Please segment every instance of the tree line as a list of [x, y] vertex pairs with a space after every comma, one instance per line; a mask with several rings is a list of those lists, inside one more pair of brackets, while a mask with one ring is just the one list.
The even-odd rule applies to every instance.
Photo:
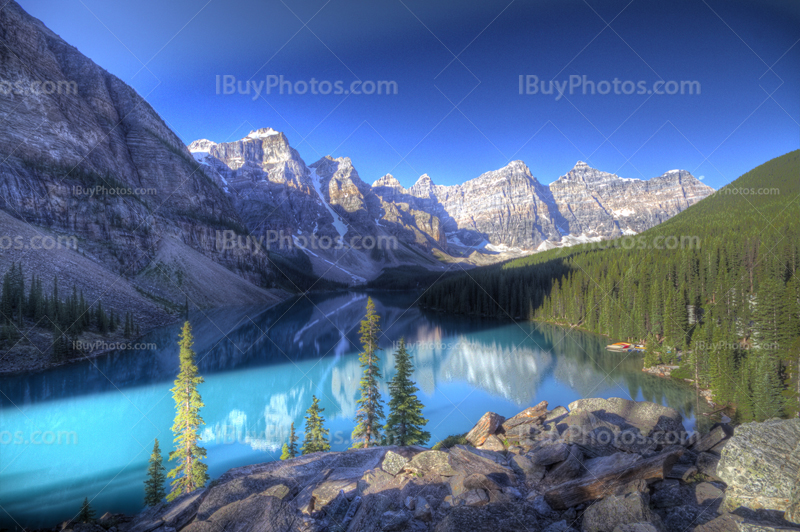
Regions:
[[22, 331], [29, 327], [40, 327], [52, 329], [52, 346], [50, 356], [54, 362], [63, 362], [78, 354], [75, 344], [82, 333], [92, 331], [103, 335], [114, 333], [122, 327], [124, 337], [129, 338], [139, 335], [139, 328], [130, 312], [125, 313], [124, 320], [113, 309], [105, 310], [101, 301], [89, 302], [74, 284], [64, 297], [60, 292], [59, 279], [55, 275], [49, 295], [45, 290], [42, 279], [33, 272], [27, 284], [22, 264], [13, 263], [8, 271], [4, 274], [0, 299], [0, 346], [11, 348], [24, 337]]
[[424, 307], [440, 311], [501, 318], [540, 320], [571, 327], [579, 327], [617, 339], [646, 343], [645, 366], [663, 363], [681, 366], [673, 375], [693, 380], [698, 387], [711, 389], [715, 403], [735, 406], [738, 420], [745, 421], [797, 414], [800, 389], [800, 282], [797, 271], [800, 260], [800, 210], [796, 199], [800, 191], [796, 177], [800, 171], [797, 151], [769, 162], [737, 179], [730, 187], [776, 186], [782, 194], [763, 198], [749, 198], [720, 191], [664, 223], [639, 235], [645, 244], [678, 235], [695, 237], [701, 245], [680, 249], [631, 246], [623, 239], [598, 250], [595, 244], [558, 249], [451, 277], [430, 287], [419, 300]]

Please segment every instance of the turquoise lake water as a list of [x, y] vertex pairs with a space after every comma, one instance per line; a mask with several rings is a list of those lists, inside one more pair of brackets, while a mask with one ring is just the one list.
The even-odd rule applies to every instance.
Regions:
[[[143, 482], [154, 438], [158, 438], [165, 456], [172, 447], [171, 425], [175, 407], [169, 391], [177, 371], [177, 341], [180, 324], [157, 330], [138, 341], [157, 345], [155, 350], [118, 352], [36, 374], [0, 378], [0, 522], [3, 528], [51, 526], [76, 515], [85, 496], [101, 516], [105, 511], [135, 513], [143, 507]], [[270, 309], [249, 308], [194, 312], [191, 316], [199, 368], [206, 381], [199, 388], [205, 403], [203, 442], [208, 451], [209, 474], [213, 479], [233, 467], [278, 459], [292, 421], [302, 436], [303, 417], [313, 394], [320, 398], [334, 450], [346, 450], [353, 426], [360, 373], [358, 358], [358, 329], [368, 294], [355, 292], [319, 295], [289, 301]], [[416, 366], [415, 375], [433, 443], [449, 435], [467, 432], [484, 412], [489, 410], [508, 416], [546, 399], [553, 408], [583, 397], [620, 397], [654, 401], [680, 410], [688, 430], [694, 429], [697, 400], [690, 387], [642, 373], [640, 355], [605, 352], [606, 338], [542, 324], [505, 322], [427, 313], [414, 306], [415, 294], [373, 292], [385, 336], [382, 340], [383, 399], [388, 400], [386, 381], [393, 376], [393, 344], [404, 336]]]

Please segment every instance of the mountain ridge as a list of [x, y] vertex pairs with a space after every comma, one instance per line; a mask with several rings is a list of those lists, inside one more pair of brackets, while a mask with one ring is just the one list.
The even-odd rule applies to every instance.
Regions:
[[[671, 217], [714, 191], [685, 170], [669, 171], [647, 180], [625, 178], [593, 168], [579, 160], [572, 169], [548, 185], [542, 184], [523, 161], [514, 159], [501, 168], [488, 171], [457, 185], [438, 185], [430, 175], [423, 173], [408, 189], [390, 174], [386, 174], [368, 184], [361, 179], [350, 158], [327, 156], [312, 164], [306, 164], [284, 134], [270, 127], [252, 131], [239, 141], [209, 145], [206, 139], [191, 142], [189, 150], [225, 175], [248, 164], [240, 155], [250, 153], [239, 144], [274, 143], [295, 163], [302, 174], [315, 167], [329, 168], [333, 161], [338, 165], [332, 183], [326, 177], [324, 194], [317, 193], [317, 202], [336, 211], [341, 223], [357, 225], [359, 234], [375, 234], [382, 218], [391, 223], [398, 223], [411, 232], [403, 242], [445, 261], [470, 265], [483, 264], [585, 241], [609, 239], [638, 233]], [[310, 224], [297, 223], [286, 230], [308, 232]], [[329, 230], [330, 219], [322, 214], [322, 227], [316, 225], [314, 231]], [[269, 164], [256, 158], [249, 163], [260, 164], [268, 171]], [[397, 266], [396, 262], [386, 262], [383, 267]], [[229, 155], [230, 144], [237, 157]]]

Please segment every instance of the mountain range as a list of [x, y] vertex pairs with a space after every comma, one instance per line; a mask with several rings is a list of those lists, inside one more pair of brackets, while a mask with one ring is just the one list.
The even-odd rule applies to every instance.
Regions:
[[[510, 161], [506, 166], [453, 186], [436, 185], [430, 175], [424, 174], [407, 190], [389, 173], [369, 185], [362, 180], [349, 157], [326, 157], [307, 165], [282, 133], [268, 127], [250, 132], [247, 136], [234, 142], [216, 143], [204, 138], [190, 143], [188, 149], [230, 199], [250, 233], [262, 236], [268, 243], [276, 230], [295, 236], [299, 244], [324, 239], [340, 239], [346, 244], [336, 250], [308, 247], [304, 250], [320, 275], [351, 284], [372, 278], [383, 268], [412, 264], [441, 269], [447, 264], [480, 265], [563, 246], [636, 234], [660, 223], [714, 192], [685, 170], [672, 170], [649, 180], [628, 179], [592, 168], [579, 160], [573, 168], [548, 186], [542, 184], [522, 161]], [[397, 249], [361, 249], [347, 244], [364, 239], [387, 242], [387, 238], [396, 239]]]
[[[436, 271], [486, 264], [559, 246], [637, 233], [673, 216], [714, 191], [685, 171], [671, 171], [648, 180], [625, 179], [579, 163], [548, 186], [541, 184], [521, 160], [457, 185], [441, 186], [426, 174], [407, 190], [389, 173], [367, 184], [348, 157], [326, 157], [307, 165], [283, 133], [269, 128], [259, 129], [236, 142], [218, 143], [200, 139], [186, 146], [151, 106], [128, 85], [84, 56], [12, 0], [0, 10], [0, 77], [15, 89], [0, 91], [0, 235], [10, 239], [75, 238], [76, 246], [42, 250], [30, 245], [2, 247], [0, 267], [5, 272], [14, 261], [49, 285], [56, 280], [79, 289], [92, 301], [102, 299], [106, 308], [133, 312], [145, 330], [186, 305], [200, 308], [271, 303], [311, 288], [363, 284], [388, 268], [414, 266]], [[55, 91], [34, 90], [48, 81]]]

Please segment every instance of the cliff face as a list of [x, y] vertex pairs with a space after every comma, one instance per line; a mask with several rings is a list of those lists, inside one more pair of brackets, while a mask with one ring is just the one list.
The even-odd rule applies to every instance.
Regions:
[[[145, 305], [127, 310], [122, 293], [136, 286], [138, 291], [180, 306], [187, 300], [200, 306], [267, 302], [276, 299], [247, 281], [260, 282], [259, 270], [267, 266], [236, 250], [218, 250], [217, 231], [244, 226], [233, 202], [194, 159], [184, 145], [145, 100], [121, 80], [102, 69], [11, 1], [0, 10], [0, 78], [10, 83], [11, 90], [0, 91], [0, 114], [4, 122], [0, 132], [0, 209], [35, 231], [78, 238], [78, 250], [70, 250], [119, 281], [103, 287], [111, 300], [120, 295], [118, 311], [139, 310], [151, 317], [164, 311], [147, 309]], [[63, 267], [65, 257], [39, 249], [38, 271], [48, 285], [57, 273], [61, 281], [90, 289], [92, 272]], [[31, 250], [4, 253], [0, 266], [4, 271], [12, 260], [33, 264]], [[201, 287], [209, 280], [206, 274], [218, 279], [218, 285], [230, 288], [214, 294], [203, 294]]]
[[714, 190], [703, 184], [686, 171], [673, 170], [649, 180], [627, 179], [591, 168], [580, 160], [572, 170], [551, 184], [550, 188], [561, 213], [568, 224], [568, 233], [575, 235], [587, 235], [608, 238], [625, 234], [639, 233], [664, 221], [711, 194]]
[[281, 231], [292, 234], [298, 229], [310, 231], [316, 221], [330, 233], [333, 219], [316, 196], [308, 168], [297, 152], [289, 144], [284, 134], [268, 128], [255, 130], [241, 140], [225, 143], [216, 143], [203, 139], [191, 143], [188, 148], [196, 160], [205, 167], [231, 202], [247, 227], [252, 232], [263, 234], [268, 230]]
[[485, 173], [461, 185], [449, 186], [435, 186], [427, 175], [423, 175], [411, 189], [411, 194], [421, 198], [431, 198], [437, 201], [447, 216], [446, 231], [457, 232], [461, 241], [473, 245], [484, 239], [496, 246], [506, 246], [532, 250], [546, 240], [560, 240], [561, 234], [556, 225], [561, 220], [550, 190], [539, 183], [522, 161], [513, 161], [503, 168]]
[[[251, 234], [264, 238], [266, 247], [295, 260], [301, 253], [311, 261], [316, 274], [349, 284], [359, 283], [378, 275], [382, 268], [410, 264], [436, 269], [442, 267], [428, 251], [446, 244], [437, 217], [406, 205], [386, 202], [378, 191], [363, 181], [349, 158], [325, 157], [307, 166], [282, 133], [267, 128], [254, 131], [241, 140], [228, 143], [216, 143], [203, 139], [193, 142], [188, 147], [196, 160], [206, 168], [229, 198]], [[276, 242], [276, 231], [286, 236], [286, 241]]]

